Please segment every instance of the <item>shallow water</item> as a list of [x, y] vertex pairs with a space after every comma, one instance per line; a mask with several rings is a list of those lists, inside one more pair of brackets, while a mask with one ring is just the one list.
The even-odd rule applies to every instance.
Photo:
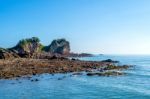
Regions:
[[[135, 68], [127, 70], [128, 75], [115, 77], [102, 77], [94, 76], [90, 77], [85, 75], [71, 76], [71, 74], [57, 74], [53, 75], [49, 74], [45, 74], [34, 76], [29, 80], [30, 79], [25, 78], [21, 78], [17, 80], [14, 79], [10, 80], [0, 80], [0, 99], [150, 99], [150, 56], [95, 56], [97, 57], [81, 58], [84, 60], [101, 60], [110, 58], [114, 60], [119, 60], [121, 64], [129, 64], [136, 65]], [[31, 81], [32, 79], [36, 79], [36, 78], [40, 80], [38, 81]]]

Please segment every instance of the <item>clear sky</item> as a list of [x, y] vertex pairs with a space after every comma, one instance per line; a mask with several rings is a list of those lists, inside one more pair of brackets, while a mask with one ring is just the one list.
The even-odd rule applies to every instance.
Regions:
[[42, 43], [47, 46], [54, 39], [61, 38], [65, 38], [70, 41], [71, 45], [71, 50], [74, 52], [88, 52], [93, 53], [116, 54], [150, 54], [150, 0], [0, 0], [0, 47], [12, 47], [21, 39], [35, 36], [40, 38]]

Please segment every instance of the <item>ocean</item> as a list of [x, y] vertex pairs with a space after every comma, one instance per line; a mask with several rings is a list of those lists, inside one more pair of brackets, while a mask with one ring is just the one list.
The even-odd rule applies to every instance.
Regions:
[[55, 75], [47, 74], [36, 75], [31, 78], [32, 79], [39, 79], [39, 81], [33, 81], [29, 80], [25, 77], [20, 78], [16, 80], [16, 79], [7, 80], [1, 79], [0, 82], [0, 99], [150, 99], [150, 56], [138, 55], [101, 55], [99, 56], [80, 58], [82, 60], [86, 60], [97, 61], [107, 59], [117, 60], [120, 61], [120, 64], [125, 64], [134, 65], [134, 67], [130, 69], [123, 71], [128, 74], [127, 75], [106, 77], [95, 76], [77, 75], [72, 75], [71, 73], [65, 74], [53, 74]]

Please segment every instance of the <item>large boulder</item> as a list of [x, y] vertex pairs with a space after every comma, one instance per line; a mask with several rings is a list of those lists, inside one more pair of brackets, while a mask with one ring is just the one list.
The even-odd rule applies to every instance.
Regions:
[[12, 51], [2, 48], [0, 48], [0, 59], [8, 59], [19, 58], [18, 54]]
[[14, 47], [10, 49], [13, 50], [17, 51], [17, 52], [19, 56], [28, 58], [29, 57], [33, 57], [34, 55], [35, 54], [41, 52], [41, 51], [43, 47], [41, 43], [40, 45], [40, 41], [39, 38], [35, 37], [32, 37], [32, 38], [20, 40], [19, 43]]
[[66, 55], [70, 53], [70, 46], [69, 42], [64, 39], [56, 39], [58, 40], [53, 40], [52, 42], [49, 46], [45, 47], [45, 51], [50, 52], [52, 54], [57, 54]]

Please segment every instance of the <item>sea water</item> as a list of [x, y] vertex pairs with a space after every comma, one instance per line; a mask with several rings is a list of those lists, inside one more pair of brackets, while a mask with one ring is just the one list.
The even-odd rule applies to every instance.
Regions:
[[31, 79], [39, 79], [39, 81], [32, 81], [24, 77], [24, 78], [15, 79], [7, 80], [0, 80], [0, 99], [150, 99], [150, 56], [130, 56], [132, 55], [126, 56], [102, 55], [99, 56], [82, 58], [80, 59], [85, 60], [90, 60], [94, 61], [107, 59], [111, 59], [120, 61], [120, 64], [128, 64], [135, 65], [135, 67], [131, 69], [124, 71], [128, 75], [120, 76], [105, 77], [93, 76], [80, 75], [64, 74], [57, 74], [53, 75], [49, 74], [45, 74], [33, 76]]

